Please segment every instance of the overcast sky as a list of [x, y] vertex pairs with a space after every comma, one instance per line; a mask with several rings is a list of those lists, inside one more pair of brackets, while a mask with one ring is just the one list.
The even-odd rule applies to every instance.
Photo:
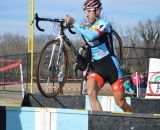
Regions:
[[[152, 19], [154, 20], [156, 16], [160, 15], [160, 0], [101, 0], [103, 5], [103, 8], [102, 13], [108, 20], [112, 22], [118, 27], [123, 27], [122, 29], [126, 27], [127, 26], [132, 26], [136, 24], [140, 21], [144, 21], [148, 19]], [[27, 36], [27, 28], [28, 6], [28, 0], [1, 0], [0, 5], [0, 34], [8, 33], [19, 33]], [[77, 21], [81, 21], [83, 20], [85, 16], [82, 10], [82, 4], [85, 0], [34, 0], [35, 2], [35, 12], [36, 12], [42, 17], [63, 18], [66, 14], [70, 15], [76, 19]]]

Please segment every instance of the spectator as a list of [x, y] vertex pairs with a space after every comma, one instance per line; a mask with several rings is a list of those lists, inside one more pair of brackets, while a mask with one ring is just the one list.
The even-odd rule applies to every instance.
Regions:
[[139, 89], [140, 83], [140, 74], [138, 72], [136, 76], [136, 73], [133, 73], [131, 76], [133, 84], [133, 87], [134, 93], [137, 93], [137, 84]]
[[124, 84], [123, 84], [125, 88], [125, 95], [128, 96], [134, 96], [134, 92], [132, 88], [133, 87], [131, 83], [131, 79], [130, 78], [126, 78]]
[[145, 78], [145, 76], [142, 72], [140, 75], [140, 98], [144, 98], [146, 93], [147, 83], [147, 78]]
[[148, 81], [148, 72], [147, 70], [144, 74], [144, 78], [147, 83]]

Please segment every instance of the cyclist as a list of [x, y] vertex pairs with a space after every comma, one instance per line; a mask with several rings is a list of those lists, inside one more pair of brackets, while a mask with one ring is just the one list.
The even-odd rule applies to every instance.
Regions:
[[64, 18], [69, 25], [73, 25], [81, 34], [88, 45], [90, 46], [92, 55], [92, 63], [91, 70], [88, 75], [87, 78], [87, 90], [90, 102], [91, 107], [93, 111], [102, 111], [102, 108], [100, 103], [97, 97], [98, 95], [99, 90], [103, 87], [106, 81], [110, 81], [109, 82], [111, 86], [115, 101], [118, 106], [126, 112], [130, 112], [132, 111], [132, 107], [131, 106], [127, 104], [125, 97], [123, 84], [122, 73], [120, 67], [120, 65], [117, 59], [114, 54], [113, 49], [110, 45], [106, 34], [110, 32], [111, 26], [109, 22], [101, 18], [100, 17], [100, 13], [102, 9], [102, 5], [100, 0], [86, 0], [84, 4], [83, 5], [83, 10], [85, 11], [87, 19], [89, 24], [85, 26], [83, 26], [77, 22], [71, 17], [67, 15]]

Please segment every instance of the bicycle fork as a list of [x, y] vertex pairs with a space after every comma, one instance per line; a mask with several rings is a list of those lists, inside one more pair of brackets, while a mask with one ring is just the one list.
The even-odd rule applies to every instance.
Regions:
[[[61, 54], [63, 47], [63, 43], [62, 38], [63, 37], [59, 36], [55, 39], [57, 40], [58, 38], [60, 41], [60, 43], [59, 47], [60, 45], [58, 52], [58, 57], [56, 63], [56, 70], [60, 69], [59, 68], [59, 63]], [[52, 64], [53, 58], [56, 48], [56, 44], [53, 44], [51, 56], [49, 63], [48, 69], [50, 69]]]

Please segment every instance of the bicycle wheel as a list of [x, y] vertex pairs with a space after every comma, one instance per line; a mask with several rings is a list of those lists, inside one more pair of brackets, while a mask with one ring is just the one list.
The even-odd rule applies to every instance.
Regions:
[[122, 66], [123, 62], [123, 43], [120, 36], [119, 35], [116, 31], [112, 29], [111, 31], [113, 34], [113, 41], [114, 45], [113, 43], [114, 47], [113, 46], [115, 54], [119, 61]]
[[82, 72], [82, 77], [80, 89], [80, 95], [87, 95], [88, 94], [87, 91], [87, 76], [89, 72], [90, 65], [89, 63], [86, 70]]
[[[68, 70], [68, 55], [65, 46], [63, 46], [61, 54], [58, 61], [58, 54], [60, 46], [60, 41], [58, 40], [52, 40], [47, 43], [42, 50], [40, 56], [38, 63], [36, 74], [37, 84], [39, 90], [41, 94], [48, 98], [56, 96], [62, 89], [62, 88], [64, 85], [67, 78]], [[59, 77], [60, 73], [64, 75], [61, 77]], [[61, 72], [63, 68], [63, 73], [61, 73]], [[57, 64], [57, 60], [58, 62], [60, 64]]]
[[82, 78], [80, 90], [80, 95], [87, 95], [87, 79], [86, 78]]

